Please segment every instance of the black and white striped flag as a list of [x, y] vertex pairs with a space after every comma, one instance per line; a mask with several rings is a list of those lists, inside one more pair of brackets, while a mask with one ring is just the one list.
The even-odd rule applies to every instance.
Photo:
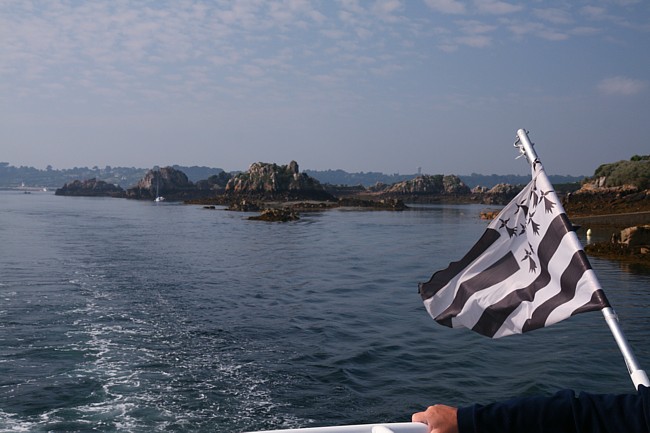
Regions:
[[600, 310], [609, 304], [558, 198], [539, 161], [535, 161], [531, 181], [500, 213], [489, 225], [482, 237], [460, 261], [451, 263], [448, 268], [434, 273], [429, 281], [418, 286], [428, 312], [438, 323], [455, 328], [465, 327], [492, 338], [525, 332], [556, 323], [580, 312]]

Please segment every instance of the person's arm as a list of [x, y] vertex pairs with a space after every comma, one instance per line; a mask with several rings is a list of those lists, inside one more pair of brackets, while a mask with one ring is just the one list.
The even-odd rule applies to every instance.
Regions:
[[641, 386], [637, 394], [603, 395], [581, 393], [577, 398], [572, 391], [561, 391], [550, 397], [531, 397], [515, 399], [504, 402], [459, 408], [454, 419], [449, 416], [454, 408], [439, 405], [430, 407], [427, 411], [414, 414], [412, 420], [428, 424], [432, 433], [498, 433], [590, 433], [599, 432], [624, 433], [650, 432], [650, 389]]
[[460, 408], [457, 417], [460, 433], [489, 433], [493, 432], [506, 433], [520, 432], [525, 433], [577, 433], [573, 415], [571, 402], [575, 399], [572, 391], [562, 391], [550, 397], [531, 397], [521, 398], [485, 405], [476, 405]]

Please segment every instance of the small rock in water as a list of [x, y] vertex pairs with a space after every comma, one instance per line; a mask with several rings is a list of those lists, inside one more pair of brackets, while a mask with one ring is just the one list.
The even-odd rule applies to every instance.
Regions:
[[264, 209], [259, 216], [253, 216], [248, 218], [249, 220], [253, 220], [275, 222], [285, 222], [294, 221], [299, 219], [299, 215], [295, 212], [287, 209]]

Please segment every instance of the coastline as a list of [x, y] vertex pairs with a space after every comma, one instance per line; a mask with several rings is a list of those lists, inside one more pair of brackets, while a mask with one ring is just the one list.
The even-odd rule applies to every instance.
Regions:
[[637, 266], [644, 272], [650, 272], [650, 246], [646, 240], [631, 242], [622, 242], [622, 231], [632, 227], [640, 228], [650, 225], [650, 191], [624, 187], [614, 188], [595, 188], [591, 187], [563, 197], [562, 203], [569, 218], [574, 224], [581, 226], [582, 233], [591, 234], [587, 239], [587, 243], [584, 248], [587, 255]]
[[639, 212], [628, 212], [583, 216], [569, 217], [572, 222], [581, 226], [581, 230], [585, 232], [590, 229], [597, 241], [588, 243], [583, 247], [588, 255], [640, 267], [642, 272], [650, 272], [650, 254], [647, 248], [631, 247], [618, 241], [623, 230], [630, 227], [637, 227], [650, 224], [650, 211], [643, 211]]

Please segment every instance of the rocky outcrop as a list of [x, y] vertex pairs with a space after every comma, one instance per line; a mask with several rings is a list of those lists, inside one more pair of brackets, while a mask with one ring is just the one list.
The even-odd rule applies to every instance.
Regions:
[[442, 202], [465, 203], [479, 203], [505, 205], [520, 191], [522, 187], [505, 184], [500, 184], [490, 189], [482, 187], [471, 189], [456, 175], [423, 175], [413, 179], [390, 185], [376, 184], [368, 189], [368, 195], [383, 198], [398, 198], [408, 203], [433, 203]]
[[137, 184], [126, 191], [126, 198], [146, 200], [154, 200], [157, 196], [161, 196], [168, 200], [184, 200], [196, 198], [202, 195], [206, 195], [210, 194], [210, 190], [201, 191], [191, 182], [183, 172], [170, 167], [165, 167], [158, 170], [150, 170], [146, 174]]
[[644, 212], [650, 212], [650, 170], [650, 155], [635, 155], [629, 160], [603, 164], [596, 169], [593, 176], [584, 180], [581, 189], [566, 195], [563, 200], [564, 208], [570, 216], [590, 216]]
[[366, 200], [346, 197], [348, 198], [340, 198], [337, 203], [338, 207], [348, 207], [378, 210], [397, 210], [399, 211], [407, 209], [407, 207], [402, 200], [393, 198], [394, 199]]
[[487, 191], [480, 194], [482, 197], [481, 202], [485, 204], [506, 204], [510, 202], [522, 189], [522, 187], [508, 184], [497, 184], [492, 188]]
[[[470, 189], [462, 182], [458, 176], [452, 175], [423, 175], [410, 180], [399, 182], [384, 188], [381, 192], [388, 195], [406, 195], [410, 196], [415, 195], [469, 195]], [[375, 187], [379, 188], [380, 184]]]
[[325, 191], [338, 198], [345, 197], [363, 195], [369, 191], [362, 185], [355, 185], [351, 186], [345, 185], [339, 185], [323, 184]]
[[223, 171], [216, 175], [213, 175], [206, 179], [197, 181], [196, 184], [197, 189], [204, 191], [209, 191], [217, 193], [223, 192], [228, 182], [233, 176]]
[[650, 225], [641, 225], [626, 228], [618, 232], [612, 234], [610, 241], [592, 243], [585, 246], [585, 250], [588, 254], [600, 257], [638, 264], [650, 268]]
[[641, 190], [635, 186], [629, 185], [617, 187], [599, 187], [590, 182], [589, 184], [584, 184], [582, 188], [575, 192], [564, 196], [562, 203], [565, 209], [570, 216], [598, 215], [623, 213], [642, 212], [646, 212], [650, 211], [650, 190]]
[[245, 212], [255, 212], [260, 210], [261, 208], [260, 204], [256, 202], [244, 199], [238, 201], [233, 201], [229, 203], [227, 210]]
[[621, 231], [620, 236], [620, 243], [627, 245], [629, 247], [640, 247], [644, 246], [646, 247], [650, 246], [650, 225], [639, 226], [629, 227]]
[[102, 197], [124, 197], [125, 193], [123, 189], [116, 185], [108, 183], [104, 181], [95, 178], [87, 180], [75, 180], [72, 182], [64, 184], [64, 186], [55, 191], [55, 195], [64, 196], [79, 196]]
[[299, 214], [289, 209], [283, 209], [264, 209], [259, 216], [252, 216], [247, 219], [252, 220], [272, 222], [284, 222], [295, 221], [299, 219]]
[[298, 164], [292, 160], [290, 164], [281, 166], [276, 164], [258, 162], [251, 165], [247, 172], [237, 174], [229, 180], [225, 188], [225, 194], [230, 197], [237, 198], [253, 198], [257, 200], [284, 200], [319, 200], [326, 201], [335, 199], [331, 194], [327, 193], [322, 185], [315, 179], [299, 171]]

